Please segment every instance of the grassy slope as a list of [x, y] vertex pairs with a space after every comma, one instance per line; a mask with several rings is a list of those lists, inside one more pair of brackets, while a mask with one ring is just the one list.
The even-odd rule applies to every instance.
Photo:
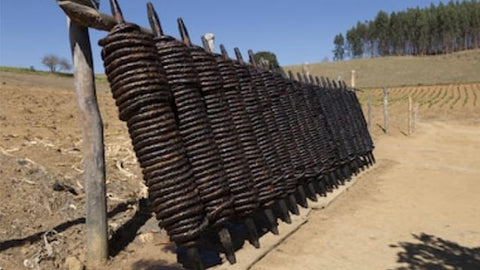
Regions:
[[[428, 85], [465, 82], [480, 82], [480, 49], [460, 52], [447, 55], [443, 55], [419, 57], [407, 56], [374, 58], [368, 59], [358, 59], [338, 62], [318, 63], [307, 64], [311, 74], [317, 76], [324, 76], [337, 79], [340, 75], [349, 85], [351, 70], [356, 70], [357, 77], [356, 82], [356, 87], [372, 87], [391, 86], [420, 85], [418, 84]], [[302, 72], [302, 65], [286, 66], [284, 70], [291, 70], [295, 72]]]
[[[322, 63], [313, 63], [307, 65], [312, 75], [319, 76], [324, 76], [337, 79], [340, 75], [349, 85], [351, 70], [356, 70], [357, 77], [356, 81], [357, 87], [367, 88], [371, 87], [392, 86], [419, 85], [430, 85], [454, 83], [480, 82], [480, 49], [444, 55], [419, 57], [408, 56], [392, 57], [385, 57], [369, 59], [358, 59], [346, 61]], [[49, 72], [39, 71], [32, 71], [26, 68], [18, 68], [4, 67], [0, 66], [0, 71], [40, 75], [53, 75]], [[285, 70], [291, 70], [294, 72], [302, 72], [302, 65], [284, 67]], [[106, 78], [104, 74], [96, 74], [96, 82], [106, 82]], [[56, 75], [64, 77], [71, 77], [73, 74], [63, 73], [57, 73]]]
[[[0, 72], [7, 72], [20, 74], [41, 75], [49, 76], [68, 77], [72, 77], [73, 79], [73, 75], [72, 73], [64, 72], [56, 72], [54, 73], [46, 71], [30, 70], [32, 69], [26, 68], [16, 67], [0, 66]], [[107, 80], [105, 75], [103, 74], [97, 74], [96, 73], [95, 78], [97, 82], [106, 82]]]

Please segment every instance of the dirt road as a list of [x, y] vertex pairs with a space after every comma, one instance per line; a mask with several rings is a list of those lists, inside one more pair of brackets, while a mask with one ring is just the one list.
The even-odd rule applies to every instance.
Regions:
[[278, 269], [454, 269], [480, 269], [480, 125], [461, 125], [456, 123], [430, 122], [421, 124], [419, 133], [412, 138], [404, 137], [383, 137], [377, 143], [376, 155], [379, 159], [376, 168], [362, 176], [356, 185], [326, 209], [313, 212], [310, 216], [308, 223], [256, 264], [253, 269], [257, 270]]

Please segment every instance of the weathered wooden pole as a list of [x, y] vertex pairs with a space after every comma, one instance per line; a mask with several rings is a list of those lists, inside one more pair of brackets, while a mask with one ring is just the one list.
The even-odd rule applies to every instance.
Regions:
[[368, 97], [368, 110], [367, 114], [368, 120], [367, 125], [368, 123], [368, 129], [371, 133], [372, 127], [372, 97], [370, 94]]
[[215, 35], [212, 33], [207, 33], [203, 36], [206, 40], [209, 48], [212, 53], [215, 53]]
[[416, 103], [414, 108], [413, 117], [413, 125], [412, 130], [414, 134], [416, 132], [417, 122], [417, 116], [419, 105], [420, 104]]
[[79, 113], [79, 118], [83, 142], [84, 175], [86, 198], [86, 251], [87, 267], [90, 269], [100, 269], [108, 258], [107, 220], [105, 170], [104, 152], [103, 131], [103, 125], [98, 106], [95, 86], [93, 64], [88, 28], [78, 25], [75, 21], [68, 20], [68, 25], [74, 71], [74, 85]]
[[355, 88], [355, 82], [356, 84], [355, 79], [356, 72], [355, 70], [351, 70], [351, 87], [354, 88]]
[[410, 136], [412, 133], [412, 98], [410, 94], [408, 97], [408, 135]]
[[388, 110], [388, 91], [386, 87], [385, 86], [383, 90], [384, 98], [384, 130], [385, 134], [389, 135], [389, 127]]

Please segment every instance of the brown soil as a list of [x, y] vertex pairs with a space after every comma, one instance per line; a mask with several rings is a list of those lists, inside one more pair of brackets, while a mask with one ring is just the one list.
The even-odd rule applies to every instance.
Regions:
[[[376, 155], [379, 159], [376, 169], [363, 176], [361, 181], [347, 194], [323, 211], [313, 214], [309, 223], [258, 264], [256, 268], [315, 269], [351, 269], [360, 263], [368, 269], [395, 266], [396, 253], [401, 251], [401, 241], [411, 242], [413, 234], [426, 233], [468, 246], [479, 245], [479, 234], [479, 184], [473, 180], [478, 178], [479, 125], [478, 102], [473, 106], [473, 90], [480, 97], [480, 89], [468, 88], [469, 100], [466, 106], [448, 106], [448, 111], [435, 106], [422, 108], [419, 113], [420, 122], [417, 134], [409, 139], [406, 135], [405, 100], [391, 103], [391, 136], [385, 137], [381, 132], [381, 105], [374, 106], [374, 135], [377, 141]], [[83, 188], [82, 155], [82, 144], [72, 79], [58, 76], [32, 75], [0, 72], [0, 204], [0, 269], [67, 269], [66, 262], [77, 261], [84, 264], [84, 212], [85, 196]], [[111, 260], [105, 269], [176, 269], [174, 248], [163, 230], [159, 230], [144, 204], [140, 202], [146, 195], [140, 170], [135, 159], [125, 125], [117, 119], [117, 111], [106, 84], [99, 83], [98, 97], [105, 129], [109, 230], [112, 253]], [[432, 122], [439, 115], [448, 122]], [[408, 93], [410, 88], [404, 88], [400, 93]]]
[[[30, 75], [5, 72], [0, 72], [0, 186], [0, 269], [27, 269], [25, 265], [40, 269], [66, 269], [65, 262], [66, 257], [73, 257], [81, 262], [85, 262], [84, 239], [84, 213], [85, 195], [83, 185], [82, 143], [78, 120], [72, 79], [50, 75]], [[110, 269], [142, 269], [141, 265], [146, 265], [150, 262], [168, 264], [174, 263], [176, 259], [165, 232], [159, 229], [148, 211], [138, 202], [146, 196], [146, 189], [142, 182], [142, 176], [134, 155], [125, 125], [117, 119], [117, 110], [105, 83], [99, 83], [98, 98], [104, 124], [106, 157], [107, 190], [109, 217], [109, 231], [112, 259]], [[137, 255], [138, 251], [142, 254], [141, 258]]]

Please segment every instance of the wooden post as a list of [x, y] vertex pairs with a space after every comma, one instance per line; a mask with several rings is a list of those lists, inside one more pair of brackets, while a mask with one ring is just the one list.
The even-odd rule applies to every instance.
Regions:
[[78, 25], [75, 21], [68, 20], [68, 26], [74, 70], [74, 85], [79, 113], [79, 119], [82, 132], [84, 165], [84, 175], [86, 198], [86, 257], [88, 269], [100, 269], [106, 261], [108, 257], [107, 220], [105, 170], [103, 132], [103, 125], [97, 102], [91, 49], [88, 28]]
[[410, 136], [412, 133], [412, 98], [410, 94], [408, 97], [408, 135]]
[[203, 37], [207, 40], [208, 44], [208, 46], [211, 52], [214, 53], [215, 51], [215, 35], [212, 33], [206, 33]]
[[368, 97], [368, 111], [367, 115], [368, 119], [367, 125], [368, 123], [368, 129], [371, 133], [372, 127], [372, 97], [370, 94]]
[[383, 90], [384, 96], [384, 130], [385, 134], [389, 135], [389, 127], [388, 110], [388, 91], [386, 87], [385, 86]]
[[355, 70], [351, 70], [351, 87], [354, 88], [355, 88], [355, 78], [356, 72]]
[[307, 78], [311, 75], [310, 72], [308, 65], [308, 62], [305, 62], [302, 66], [303, 73], [305, 74]]
[[414, 108], [413, 117], [413, 125], [412, 130], [414, 134], [416, 132], [417, 120], [417, 116], [419, 105], [420, 104], [416, 103]]

